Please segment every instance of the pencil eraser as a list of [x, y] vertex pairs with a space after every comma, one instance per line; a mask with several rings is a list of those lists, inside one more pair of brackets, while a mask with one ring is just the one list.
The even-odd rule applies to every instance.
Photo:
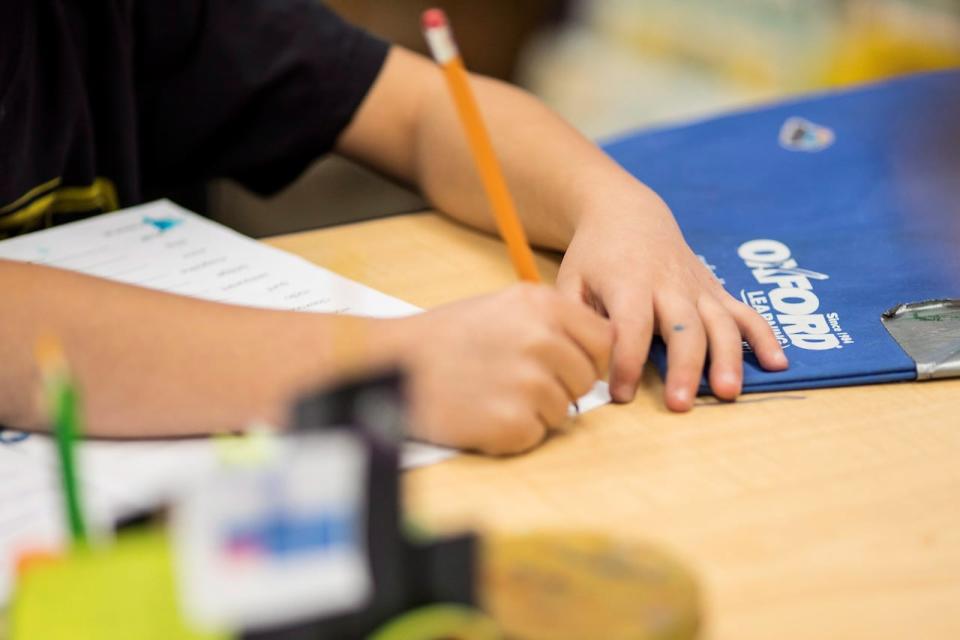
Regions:
[[437, 7], [425, 11], [422, 15], [422, 29], [432, 56], [439, 64], [443, 65], [448, 63], [459, 55], [445, 12]]
[[423, 12], [422, 17], [422, 27], [424, 30], [428, 29], [444, 27], [448, 24], [447, 18], [444, 11], [438, 8], [432, 8]]

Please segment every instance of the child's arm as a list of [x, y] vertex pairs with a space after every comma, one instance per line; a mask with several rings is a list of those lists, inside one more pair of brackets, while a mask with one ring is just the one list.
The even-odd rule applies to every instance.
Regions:
[[[742, 381], [741, 335], [748, 339], [765, 368], [786, 368], [786, 358], [763, 318], [728, 294], [687, 246], [667, 206], [656, 194], [625, 172], [605, 154], [531, 96], [511, 86], [488, 78], [472, 76], [473, 86], [528, 233], [537, 245], [566, 251], [557, 285], [569, 298], [582, 299], [611, 318], [616, 335], [611, 370], [613, 398], [626, 402], [634, 396], [653, 332], [658, 332], [668, 344], [667, 406], [677, 411], [691, 408], [707, 351], [710, 355], [710, 384], [718, 397], [732, 399], [739, 394]], [[394, 46], [369, 95], [338, 143], [339, 151], [420, 187], [437, 208], [481, 229], [493, 230], [493, 223], [457, 117], [438, 67], [424, 58]]]
[[[436, 442], [494, 453], [516, 452], [537, 444], [548, 428], [562, 424], [570, 397], [584, 393], [605, 372], [611, 343], [608, 323], [545, 287], [518, 286], [502, 293], [395, 320], [377, 320], [319, 314], [265, 310], [214, 303], [140, 288], [46, 267], [0, 260], [0, 289], [3, 293], [3, 317], [0, 323], [0, 425], [32, 430], [45, 428], [38, 400], [40, 382], [32, 351], [39, 335], [50, 332], [59, 338], [83, 391], [88, 435], [132, 437], [183, 435], [240, 429], [255, 419], [283, 424], [288, 404], [299, 391], [392, 366], [401, 366], [410, 374], [414, 435]], [[346, 349], [333, 347], [333, 341], [349, 339], [361, 349], [354, 364], [341, 361]]]

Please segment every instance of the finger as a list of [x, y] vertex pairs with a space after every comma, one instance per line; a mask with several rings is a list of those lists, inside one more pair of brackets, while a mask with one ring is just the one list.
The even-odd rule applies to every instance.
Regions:
[[586, 302], [583, 279], [578, 275], [566, 275], [567, 272], [561, 269], [556, 281], [555, 286], [558, 292], [566, 298], [573, 301]]
[[697, 309], [689, 302], [679, 297], [656, 301], [656, 312], [660, 334], [667, 346], [667, 372], [665, 390], [665, 401], [668, 408], [674, 411], [687, 411], [692, 407], [702, 376], [706, 351], [706, 336]]
[[710, 357], [709, 376], [710, 387], [717, 397], [726, 400], [734, 400], [740, 393], [742, 386], [743, 369], [742, 364], [742, 338], [739, 328], [730, 313], [713, 296], [705, 295], [698, 302], [698, 308], [707, 336]]
[[788, 360], [781, 346], [774, 335], [770, 326], [755, 310], [732, 297], [728, 296], [724, 302], [725, 308], [729, 311], [737, 325], [741, 334], [751, 346], [761, 364], [765, 369], [776, 371], [786, 369], [789, 364]]
[[540, 357], [541, 361], [562, 386], [568, 402], [576, 402], [579, 397], [588, 392], [599, 378], [593, 362], [588, 358], [584, 351], [567, 336], [559, 336], [548, 344]]
[[605, 376], [608, 370], [610, 354], [612, 345], [612, 329], [609, 321], [601, 316], [581, 302], [577, 302], [563, 298], [559, 298], [557, 311], [559, 320], [564, 331], [580, 348], [593, 364], [596, 379]]
[[538, 403], [538, 413], [541, 420], [547, 428], [555, 429], [563, 426], [568, 417], [568, 408], [570, 401], [568, 390], [557, 378], [545, 382], [542, 386]]
[[543, 440], [548, 430], [548, 426], [533, 404], [525, 401], [518, 402], [510, 401], [495, 405], [489, 413], [491, 420], [475, 448], [485, 453], [493, 455], [510, 455], [519, 453], [533, 448]]
[[640, 292], [632, 292], [615, 298], [607, 304], [614, 330], [614, 339], [610, 372], [610, 386], [612, 399], [617, 402], [629, 402], [634, 398], [650, 348], [654, 325], [653, 309], [652, 302], [647, 294]]

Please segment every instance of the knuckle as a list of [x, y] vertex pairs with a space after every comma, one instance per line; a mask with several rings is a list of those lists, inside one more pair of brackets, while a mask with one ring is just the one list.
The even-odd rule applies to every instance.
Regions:
[[546, 287], [542, 285], [525, 282], [517, 286], [522, 296], [534, 303], [543, 304], [549, 296], [550, 290]]
[[722, 339], [727, 340], [732, 339], [734, 335], [739, 336], [739, 328], [733, 317], [728, 312], [724, 311], [723, 313], [717, 313], [710, 319], [709, 324], [706, 328], [711, 333], [718, 334]]
[[516, 430], [511, 443], [513, 447], [513, 451], [517, 453], [531, 449], [541, 442], [545, 435], [545, 430], [543, 425], [537, 420], [533, 418], [527, 418]]
[[536, 288], [536, 292], [538, 303], [547, 311], [555, 314], [561, 312], [564, 307], [568, 302], [560, 293], [552, 288], [544, 286], [540, 286]]
[[551, 329], [541, 324], [528, 331], [524, 347], [526, 355], [539, 361], [543, 359], [546, 354], [556, 347], [556, 337]]
[[541, 413], [551, 426], [559, 426], [565, 421], [567, 414], [570, 401], [566, 392], [556, 386], [555, 391], [550, 398], [541, 408]]
[[717, 301], [715, 301], [709, 304], [709, 314], [716, 322], [721, 323], [726, 327], [731, 327], [736, 325], [736, 319], [734, 313], [729, 309]]
[[518, 406], [504, 410], [502, 419], [492, 431], [487, 448], [488, 452], [495, 455], [509, 455], [523, 452], [532, 448], [543, 438], [545, 432], [542, 425]]
[[528, 305], [532, 304], [535, 296], [534, 289], [535, 289], [534, 285], [526, 282], [522, 282], [514, 285], [507, 291], [505, 295], [510, 298], [513, 298], [512, 304], [524, 304]]
[[766, 322], [757, 310], [743, 302], [738, 300], [733, 301], [735, 315], [744, 320], [748, 323], [760, 325], [761, 324], [766, 325]]
[[561, 294], [546, 286], [527, 283], [519, 285], [518, 294], [521, 303], [531, 318], [554, 325], [560, 313], [563, 299]]
[[569, 383], [570, 387], [569, 391], [577, 397], [581, 396], [588, 392], [593, 386], [596, 377], [592, 367], [590, 369], [582, 368], [575, 372], [570, 378]]
[[564, 404], [562, 410], [553, 410], [552, 412], [543, 414], [544, 415], [544, 419], [551, 428], [561, 428], [567, 419], [567, 404]]
[[524, 398], [531, 399], [537, 397], [543, 389], [545, 382], [545, 375], [535, 367], [528, 367], [518, 371], [516, 375], [516, 387], [522, 394]]

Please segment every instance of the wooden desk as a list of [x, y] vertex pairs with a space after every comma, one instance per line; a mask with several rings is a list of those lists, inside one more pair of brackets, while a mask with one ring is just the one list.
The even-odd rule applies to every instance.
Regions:
[[[706, 399], [689, 415], [670, 414], [663, 408], [659, 379], [648, 370], [643, 388], [632, 405], [605, 407], [580, 417], [568, 432], [527, 455], [505, 460], [466, 456], [406, 475], [409, 508], [423, 523], [439, 528], [473, 527], [502, 531], [549, 527], [600, 529], [659, 541], [683, 557], [697, 571], [706, 595], [708, 637], [728, 639], [960, 638], [960, 381], [913, 383], [748, 396], [734, 405]], [[275, 238], [270, 243], [425, 308], [497, 289], [515, 281], [500, 243], [427, 213]], [[556, 260], [544, 257], [540, 264], [545, 274], [556, 273]]]

